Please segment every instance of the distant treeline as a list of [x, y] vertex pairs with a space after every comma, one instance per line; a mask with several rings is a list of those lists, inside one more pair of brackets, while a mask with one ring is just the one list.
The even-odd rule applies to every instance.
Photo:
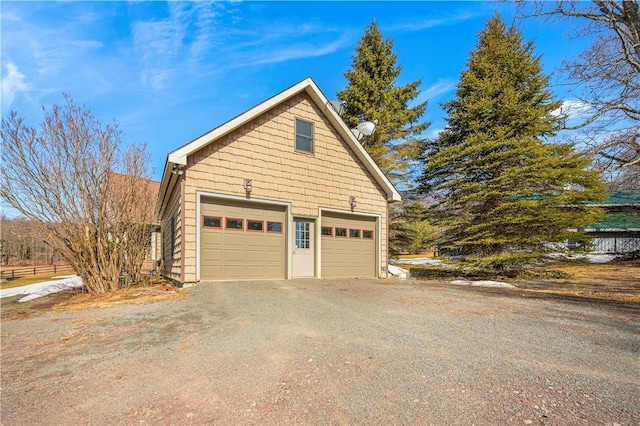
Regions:
[[7, 266], [53, 265], [62, 263], [58, 255], [54, 253], [50, 246], [43, 240], [43, 236], [38, 234], [35, 224], [24, 218], [8, 218], [4, 216], [0, 216], [0, 264]]

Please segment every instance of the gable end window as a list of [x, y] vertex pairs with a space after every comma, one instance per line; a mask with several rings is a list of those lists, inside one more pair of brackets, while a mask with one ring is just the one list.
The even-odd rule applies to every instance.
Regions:
[[296, 151], [307, 153], [314, 153], [313, 128], [313, 123], [299, 119], [296, 119], [295, 128], [295, 143]]

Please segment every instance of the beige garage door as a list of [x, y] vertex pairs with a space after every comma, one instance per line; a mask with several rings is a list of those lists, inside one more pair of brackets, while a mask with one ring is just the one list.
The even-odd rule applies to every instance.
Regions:
[[255, 279], [263, 279], [286, 278], [285, 207], [241, 202], [203, 199], [201, 205], [200, 280]]
[[375, 218], [328, 214], [323, 214], [321, 228], [321, 273], [323, 278], [340, 277], [376, 277], [376, 246], [377, 236], [375, 231], [377, 227]]

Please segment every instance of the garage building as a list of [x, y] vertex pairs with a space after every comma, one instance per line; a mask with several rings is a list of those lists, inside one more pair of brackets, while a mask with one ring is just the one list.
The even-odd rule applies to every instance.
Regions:
[[162, 273], [178, 283], [190, 283], [199, 281], [353, 277], [386, 277], [388, 254], [388, 203], [401, 200], [399, 194], [373, 161], [312, 80], [308, 78], [168, 154], [159, 193], [158, 212], [162, 235]]

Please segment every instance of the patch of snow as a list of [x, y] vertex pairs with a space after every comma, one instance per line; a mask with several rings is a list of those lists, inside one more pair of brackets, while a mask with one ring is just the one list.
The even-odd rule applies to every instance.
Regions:
[[66, 275], [68, 276], [55, 277], [59, 279], [17, 287], [0, 290], [0, 298], [16, 296], [24, 294], [25, 296], [17, 301], [21, 303], [41, 297], [70, 289], [82, 288], [83, 284], [81, 278], [75, 275]]
[[444, 267], [451, 267], [447, 264], [442, 261], [443, 260], [427, 257], [422, 258], [400, 259], [391, 259], [389, 263], [396, 264], [420, 265], [428, 265]]
[[587, 254], [586, 257], [590, 263], [599, 264], [606, 263], [610, 262], [616, 258], [617, 256], [613, 255], [603, 254]]
[[590, 263], [597, 264], [601, 264], [610, 262], [616, 258], [616, 255], [606, 254], [573, 254], [557, 253], [553, 253], [548, 256], [555, 259], [570, 259], [568, 260], [586, 259]]
[[504, 282], [485, 280], [476, 281], [462, 280], [455, 280], [450, 283], [456, 285], [478, 286], [487, 287], [516, 288], [512, 285]]
[[388, 271], [391, 275], [396, 276], [402, 280], [406, 280], [408, 271], [402, 268], [398, 267], [394, 265], [388, 265]]

